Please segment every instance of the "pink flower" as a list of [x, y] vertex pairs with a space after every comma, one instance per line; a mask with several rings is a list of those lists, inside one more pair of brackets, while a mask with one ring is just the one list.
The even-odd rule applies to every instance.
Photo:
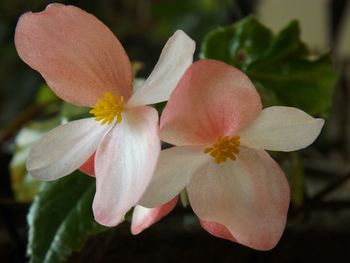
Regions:
[[[212, 60], [201, 60], [191, 65], [179, 82], [162, 114], [160, 124], [160, 133], [161, 139], [176, 146], [161, 152], [155, 174], [140, 203], [143, 207], [157, 207], [174, 198], [182, 189], [186, 188], [192, 209], [199, 218], [203, 227], [210, 233], [216, 236], [228, 239], [259, 250], [267, 250], [273, 248], [280, 238], [285, 226], [290, 194], [288, 183], [281, 169], [265, 150], [280, 151], [294, 151], [310, 145], [318, 136], [324, 123], [323, 119], [315, 119], [299, 109], [288, 107], [276, 106], [262, 109], [260, 98], [249, 78], [238, 70], [221, 62]], [[140, 225], [141, 219], [136, 217], [133, 224]]]
[[69, 174], [80, 167], [95, 151], [94, 170], [96, 177], [96, 192], [93, 204], [95, 219], [100, 223], [107, 226], [117, 225], [123, 218], [126, 212], [138, 202], [151, 178], [156, 164], [160, 149], [158, 130], [158, 115], [155, 109], [145, 105], [167, 100], [182, 74], [192, 62], [194, 43], [184, 32], [178, 31], [168, 40], [152, 73], [140, 88], [132, 95], [132, 73], [129, 58], [118, 40], [108, 28], [95, 17], [76, 7], [59, 4], [51, 4], [44, 11], [37, 13], [27, 13], [21, 16], [16, 29], [15, 44], [20, 57], [35, 70], [39, 71], [53, 91], [64, 100], [75, 105], [93, 107], [91, 111], [96, 117], [73, 121], [52, 130], [31, 148], [27, 164], [28, 172], [35, 177], [44, 180], [54, 180]]

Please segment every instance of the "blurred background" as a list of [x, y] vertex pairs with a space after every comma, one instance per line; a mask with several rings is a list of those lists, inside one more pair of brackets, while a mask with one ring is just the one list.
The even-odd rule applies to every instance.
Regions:
[[[303, 39], [315, 55], [331, 51], [333, 62], [339, 77], [333, 97], [333, 105], [325, 127], [315, 146], [301, 153], [303, 175], [293, 181], [293, 200], [285, 233], [276, 248], [268, 252], [259, 252], [211, 236], [200, 229], [189, 208], [178, 207], [175, 212], [137, 237], [131, 236], [128, 223], [118, 226], [115, 230], [92, 237], [81, 250], [70, 257], [70, 262], [164, 262], [195, 261], [210, 262], [286, 262], [350, 262], [350, 153], [350, 6], [348, 0], [193, 0], [189, 1], [181, 0], [78, 0], [57, 2], [75, 5], [95, 15], [111, 29], [122, 43], [130, 58], [136, 65], [138, 77], [146, 77], [155, 65], [163, 45], [176, 29], [182, 29], [197, 42], [196, 60], [202, 42], [206, 34], [217, 27], [231, 24], [251, 14], [255, 15], [263, 24], [277, 32], [292, 19], [299, 19]], [[0, 163], [1, 167], [0, 184], [0, 262], [26, 262], [27, 229], [26, 216], [32, 199], [39, 184], [25, 175], [21, 150], [43, 132], [58, 124], [54, 117], [59, 107], [45, 85], [42, 77], [19, 59], [13, 41], [15, 26], [20, 15], [28, 11], [40, 11], [53, 1], [35, 0], [0, 0]], [[82, 113], [68, 106], [62, 110], [64, 116], [73, 114], [72, 120]]]

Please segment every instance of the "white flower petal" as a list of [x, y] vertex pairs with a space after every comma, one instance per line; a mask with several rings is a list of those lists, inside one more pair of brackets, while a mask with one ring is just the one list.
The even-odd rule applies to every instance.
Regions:
[[27, 162], [27, 169], [30, 174], [36, 178], [43, 180], [54, 180], [69, 174], [79, 168], [95, 150], [105, 134], [109, 131], [112, 125], [102, 125], [94, 120], [94, 118], [88, 118], [70, 122], [54, 129], [49, 132], [31, 147]]
[[182, 31], [178, 30], [169, 39], [163, 49], [159, 59], [153, 71], [145, 82], [143, 87], [137, 90], [128, 101], [127, 106], [132, 107], [157, 103], [163, 101], [167, 101], [171, 93], [175, 88], [182, 75], [191, 64], [193, 60], [193, 56], [195, 48], [195, 42]]
[[296, 108], [279, 106], [275, 106], [263, 109], [259, 116], [247, 127], [242, 131], [240, 132], [241, 140], [241, 144], [250, 148], [271, 150], [276, 151], [292, 151], [307, 147], [309, 145], [317, 138], [324, 124], [324, 119], [316, 119], [304, 112]]
[[160, 143], [158, 131], [158, 114], [156, 110], [148, 106], [144, 106], [128, 110], [125, 114], [121, 123], [116, 125], [105, 137], [96, 151], [95, 160], [96, 194], [93, 203], [93, 210], [96, 221], [107, 226], [114, 226], [120, 223], [126, 213], [139, 202], [140, 198], [144, 192], [152, 177], [160, 151]]
[[134, 94], [135, 93], [144, 86], [144, 84], [146, 80], [142, 78], [134, 78], [133, 83], [133, 89], [132, 93]]
[[171, 148], [161, 151], [155, 172], [151, 182], [143, 196], [140, 202], [141, 205], [145, 207], [156, 207], [169, 201], [181, 192], [186, 186], [191, 177], [196, 170], [200, 169], [203, 164], [207, 162], [211, 157], [208, 155], [203, 153], [203, 147], [195, 146], [180, 146]]
[[[288, 183], [282, 171], [274, 160], [264, 150], [257, 150], [241, 147], [236, 161], [229, 160], [218, 165], [213, 162], [193, 176], [187, 187], [188, 194], [190, 203], [194, 211], [201, 221], [206, 221], [218, 223], [227, 228], [236, 241], [244, 245], [261, 250], [268, 250], [275, 246], [283, 232], [285, 225], [290, 195]], [[220, 232], [216, 234], [220, 237]]]

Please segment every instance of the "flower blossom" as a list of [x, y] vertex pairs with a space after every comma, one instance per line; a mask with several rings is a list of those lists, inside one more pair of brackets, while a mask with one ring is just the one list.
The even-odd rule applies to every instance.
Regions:
[[87, 160], [94, 163], [94, 169], [88, 172], [96, 174], [96, 192], [93, 203], [93, 210], [96, 221], [107, 226], [115, 226], [122, 220], [126, 212], [136, 204], [144, 192], [152, 176], [160, 150], [158, 114], [154, 108], [145, 105], [166, 101], [182, 75], [192, 62], [195, 44], [184, 32], [178, 31], [168, 40], [153, 71], [147, 80], [132, 95], [132, 75], [131, 64], [127, 55], [119, 41], [107, 27], [94, 16], [76, 7], [59, 4], [51, 4], [44, 11], [37, 13], [29, 12], [21, 16], [17, 25], [15, 37], [16, 48], [21, 58], [31, 67], [40, 73], [57, 96], [70, 103], [80, 106], [92, 107], [91, 112], [95, 117], [73, 121], [58, 127], [49, 132], [38, 142], [32, 146], [27, 162], [27, 169], [31, 175], [42, 180], [54, 180], [69, 174], [83, 165]]
[[135, 209], [132, 225], [132, 231], [135, 235], [170, 212], [176, 202], [176, 197], [185, 187], [193, 211], [198, 217], [203, 228], [213, 235], [233, 241], [258, 250], [267, 250], [273, 248], [279, 240], [285, 227], [290, 197], [289, 185], [285, 176], [278, 164], [273, 160], [265, 150], [289, 152], [300, 149], [309, 145], [318, 137], [325, 120], [313, 118], [297, 108], [277, 106], [262, 109], [260, 97], [252, 83], [244, 73], [222, 62], [211, 60], [200, 60], [189, 67], [173, 92], [162, 114], [160, 122], [160, 137], [164, 141], [176, 146], [162, 151], [161, 152], [155, 174], [140, 203]]

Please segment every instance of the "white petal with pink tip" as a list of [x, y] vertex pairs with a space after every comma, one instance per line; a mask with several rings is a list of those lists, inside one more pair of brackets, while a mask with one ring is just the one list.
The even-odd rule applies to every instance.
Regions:
[[124, 216], [131, 208], [137, 204], [150, 181], [155, 167], [160, 150], [160, 144], [158, 132], [158, 115], [155, 109], [146, 106], [133, 109], [127, 110], [123, 116], [122, 122], [114, 127], [106, 136], [96, 151], [95, 160], [96, 194], [93, 203], [93, 210], [96, 221], [107, 226], [114, 226], [118, 224], [123, 220]]

